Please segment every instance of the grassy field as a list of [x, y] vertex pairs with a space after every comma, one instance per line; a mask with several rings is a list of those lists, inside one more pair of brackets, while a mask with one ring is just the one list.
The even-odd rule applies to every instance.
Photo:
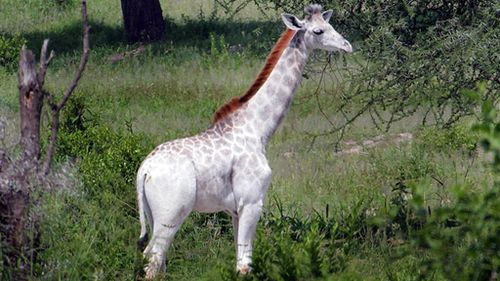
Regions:
[[[110, 58], [117, 54], [127, 54], [140, 46], [127, 46], [124, 41], [119, 0], [89, 1], [92, 52], [87, 69], [74, 97], [85, 110], [84, 119], [102, 129], [93, 133], [104, 143], [122, 145], [122, 135], [133, 139], [122, 148], [140, 161], [156, 143], [201, 132], [209, 126], [212, 115], [228, 98], [242, 93], [250, 84], [283, 26], [273, 13], [263, 15], [252, 5], [230, 20], [209, 1], [161, 1], [168, 26], [166, 41], [145, 46], [144, 52], [113, 63]], [[290, 111], [269, 145], [268, 152], [273, 178], [257, 240], [257, 253], [265, 253], [266, 236], [280, 245], [288, 245], [285, 238], [293, 228], [285, 223], [279, 227], [274, 224], [276, 220], [309, 222], [317, 215], [324, 220], [346, 221], [345, 225], [353, 227], [356, 216], [369, 217], [386, 211], [399, 181], [410, 187], [425, 186], [425, 200], [429, 206], [440, 206], [452, 203], [451, 188], [458, 185], [477, 191], [492, 181], [492, 175], [486, 167], [483, 155], [468, 150], [475, 137], [468, 130], [470, 122], [464, 121], [450, 131], [442, 132], [432, 128], [420, 129], [418, 115], [395, 123], [388, 132], [380, 132], [373, 125], [369, 116], [363, 116], [350, 126], [340, 145], [340, 152], [335, 150], [336, 135], [321, 137], [312, 145], [309, 133], [329, 129], [329, 123], [319, 111], [314, 94], [318, 84], [318, 74], [311, 70], [309, 79], [304, 80]], [[139, 232], [133, 181], [136, 162], [117, 164], [116, 170], [132, 172], [127, 175], [111, 172], [104, 169], [114, 166], [106, 161], [112, 150], [93, 151], [90, 147], [78, 151], [104, 160], [96, 166], [82, 155], [59, 155], [52, 185], [62, 192], [52, 192], [45, 196], [42, 262], [33, 278], [39, 280], [129, 280], [135, 277], [138, 261], [135, 242]], [[37, 53], [44, 38], [50, 38], [56, 56], [47, 74], [47, 90], [61, 94], [77, 66], [80, 53], [80, 21], [77, 1], [69, 1], [67, 7], [61, 8], [42, 0], [17, 1], [3, 0], [0, 10], [0, 33], [20, 35], [27, 40], [27, 46]], [[208, 215], [192, 214], [179, 232], [170, 250], [166, 280], [217, 280], [234, 278], [229, 273], [235, 263], [230, 218], [220, 214]], [[346, 241], [337, 257], [335, 270], [327, 270], [316, 280], [415, 280], [418, 274], [418, 264], [426, 255], [405, 242], [382, 241], [374, 234], [364, 233], [351, 236], [356, 243]], [[0, 115], [5, 128], [3, 144], [10, 148], [18, 138], [18, 93], [16, 72], [0, 67]], [[363, 59], [355, 54], [351, 57], [333, 59], [340, 65], [353, 65]], [[337, 92], [319, 97], [324, 105], [335, 103]], [[401, 259], [393, 258], [402, 248], [415, 250], [414, 254]], [[325, 83], [332, 89], [343, 83], [339, 69], [339, 78]], [[354, 143], [363, 149], [357, 153], [347, 153]], [[229, 52], [230, 46], [243, 45], [241, 52]], [[367, 141], [381, 138], [380, 144], [371, 147]], [[400, 141], [400, 133], [411, 134], [411, 139]], [[328, 112], [330, 119], [341, 118], [337, 112]], [[280, 276], [270, 279], [295, 280], [291, 277]], [[322, 64], [314, 62], [312, 70], [318, 70]], [[300, 252], [298, 246], [290, 242], [293, 251]], [[302, 276], [298, 265], [297, 281]], [[287, 264], [278, 260], [276, 266]]]

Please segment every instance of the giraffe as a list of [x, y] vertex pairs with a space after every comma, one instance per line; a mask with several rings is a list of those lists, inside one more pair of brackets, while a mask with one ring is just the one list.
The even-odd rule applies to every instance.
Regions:
[[282, 14], [282, 19], [287, 28], [278, 40], [267, 59], [264, 67], [250, 88], [243, 96], [234, 98], [216, 112], [212, 125], [205, 131], [197, 135], [163, 143], [158, 146], [148, 155], [139, 168], [136, 181], [141, 228], [139, 245], [146, 244], [148, 223], [152, 231], [152, 236], [143, 254], [149, 263], [145, 266], [145, 277], [150, 280], [159, 272], [165, 270], [166, 251], [173, 240], [175, 234], [185, 219], [193, 210], [201, 212], [226, 212], [232, 217], [236, 254], [236, 270], [241, 274], [247, 274], [251, 268], [252, 242], [272, 173], [265, 155], [267, 143], [281, 122], [301, 81], [303, 69], [310, 52], [315, 49], [352, 53], [352, 46], [328, 22], [332, 14], [331, 10], [323, 12], [322, 7], [316, 4], [305, 6], [306, 17], [302, 20], [291, 14]]

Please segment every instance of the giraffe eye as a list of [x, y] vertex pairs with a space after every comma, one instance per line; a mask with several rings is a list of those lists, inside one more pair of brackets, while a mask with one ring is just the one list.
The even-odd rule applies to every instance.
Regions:
[[317, 28], [319, 29], [314, 29], [313, 32], [314, 34], [319, 35], [323, 34], [324, 32], [324, 30]]

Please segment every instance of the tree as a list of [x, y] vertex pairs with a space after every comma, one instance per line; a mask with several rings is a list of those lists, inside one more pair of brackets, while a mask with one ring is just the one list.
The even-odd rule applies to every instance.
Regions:
[[[486, 81], [486, 90], [480, 93], [482, 100], [492, 100], [494, 104], [500, 103], [500, 68], [497, 51], [500, 47], [500, 18], [498, 14], [498, 0], [467, 0], [463, 1], [433, 0], [408, 1], [392, 0], [321, 0], [317, 1], [334, 10], [333, 25], [353, 43], [354, 51], [360, 55], [347, 61], [340, 57], [333, 57], [333, 63], [325, 64], [318, 80], [319, 85], [313, 97], [316, 101], [321, 113], [331, 127], [325, 130], [309, 130], [304, 133], [310, 137], [312, 145], [319, 137], [335, 138], [335, 147], [340, 149], [341, 140], [349, 126], [365, 117], [371, 119], [373, 126], [382, 131], [388, 131], [393, 124], [411, 117], [413, 122], [420, 121], [422, 126], [450, 127], [464, 117], [475, 115], [479, 104], [464, 93], [464, 89], [474, 89], [479, 81]], [[288, 12], [300, 9], [308, 0], [258, 0], [263, 9], [275, 7]]]
[[[11, 276], [4, 276], [13, 280], [27, 280], [31, 268], [31, 264], [36, 258], [36, 251], [40, 234], [38, 228], [38, 219], [30, 214], [31, 208], [37, 201], [33, 193], [38, 191], [49, 171], [55, 149], [59, 125], [59, 114], [74, 91], [79, 81], [87, 63], [90, 51], [89, 44], [89, 29], [86, 5], [86, 0], [82, 0], [83, 36], [83, 51], [78, 69], [71, 83], [64, 92], [61, 100], [56, 102], [53, 95], [44, 89], [46, 71], [54, 55], [52, 51], [47, 58], [48, 40], [44, 41], [41, 51], [39, 67], [37, 68], [34, 54], [24, 47], [21, 51], [19, 65], [19, 92], [21, 127], [20, 149], [21, 153], [14, 161], [4, 152], [0, 150], [0, 232], [3, 268], [10, 272]], [[51, 114], [51, 133], [46, 153], [42, 159], [40, 136], [40, 128], [43, 105], [45, 98], [50, 108]]]
[[162, 16], [162, 12], [159, 0], [121, 0], [121, 4], [125, 30], [128, 42], [130, 43], [156, 41], [162, 39], [165, 33], [165, 22]]

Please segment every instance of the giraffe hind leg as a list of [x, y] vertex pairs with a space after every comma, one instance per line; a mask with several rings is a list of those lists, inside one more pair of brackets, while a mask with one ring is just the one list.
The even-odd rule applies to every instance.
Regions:
[[152, 233], [151, 238], [146, 248], [143, 253], [148, 262], [145, 268], [145, 275], [146, 279], [153, 279], [160, 272], [165, 271], [165, 265], [166, 253], [173, 240], [176, 233], [193, 208], [196, 198], [196, 183], [193, 174], [189, 172], [191, 166], [187, 165], [179, 168], [184, 170], [175, 170], [170, 172], [176, 172], [174, 177], [168, 177], [173, 173], [151, 173], [151, 179], [148, 180], [144, 189], [147, 203], [151, 212], [152, 228]]
[[144, 256], [148, 259], [148, 263], [145, 268], [145, 279], [152, 279], [160, 272], [165, 271], [165, 266], [166, 252], [168, 248], [172, 242], [175, 235], [179, 227], [165, 227], [163, 226], [159, 229], [154, 231], [153, 235], [149, 243], [144, 252]]
[[191, 210], [187, 210], [184, 208], [180, 208], [172, 218], [162, 218], [155, 220], [155, 224], [152, 236], [144, 252], [144, 257], [149, 261], [145, 268], [145, 275], [146, 279], [153, 279], [157, 273], [165, 271], [165, 267], [166, 253], [173, 240], [176, 233], [189, 214]]

